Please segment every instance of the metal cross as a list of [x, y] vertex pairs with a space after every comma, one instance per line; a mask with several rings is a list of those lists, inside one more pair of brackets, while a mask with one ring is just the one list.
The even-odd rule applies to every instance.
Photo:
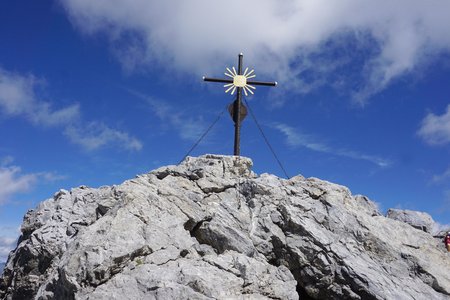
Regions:
[[243, 56], [241, 52], [238, 57], [238, 71], [233, 66], [232, 69], [226, 68], [227, 72], [223, 73], [231, 79], [222, 79], [203, 77], [203, 81], [226, 83], [224, 86], [226, 93], [231, 92], [231, 96], [237, 91], [236, 99], [229, 107], [230, 114], [235, 124], [234, 149], [234, 155], [239, 156], [240, 154], [240, 130], [241, 124], [247, 113], [247, 109], [242, 103], [242, 90], [247, 97], [249, 93], [254, 95], [255, 85], [266, 86], [276, 86], [278, 82], [268, 82], [249, 80], [255, 77], [254, 70], [249, 71], [247, 67], [242, 74]]

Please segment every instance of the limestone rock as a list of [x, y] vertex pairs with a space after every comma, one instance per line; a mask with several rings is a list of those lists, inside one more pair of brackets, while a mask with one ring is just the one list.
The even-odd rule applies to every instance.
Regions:
[[423, 212], [408, 210], [394, 209], [392, 208], [387, 211], [386, 217], [392, 219], [400, 221], [408, 224], [417, 229], [430, 233], [432, 233], [435, 226], [435, 222], [429, 214]]
[[249, 158], [211, 155], [196, 158], [188, 157], [181, 165], [163, 167], [115, 186], [96, 189], [81, 187], [68, 191], [62, 190], [25, 215], [18, 247], [11, 253], [0, 282], [0, 299], [321, 299], [450, 299], [450, 258], [439, 240], [406, 224], [382, 216], [374, 203], [364, 196], [353, 196], [347, 188], [314, 178], [294, 177], [288, 180], [268, 174], [258, 176], [251, 171], [252, 162]]

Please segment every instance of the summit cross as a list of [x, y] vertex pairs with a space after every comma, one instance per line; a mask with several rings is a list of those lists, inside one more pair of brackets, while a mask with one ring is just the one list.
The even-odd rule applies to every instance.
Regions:
[[255, 86], [276, 86], [278, 82], [273, 82], [255, 81], [250, 79], [256, 77], [253, 70], [249, 70], [247, 67], [243, 73], [243, 55], [241, 52], [238, 57], [238, 70], [236, 71], [235, 67], [225, 69], [228, 71], [224, 73], [228, 78], [223, 79], [203, 77], [204, 81], [210, 82], [227, 83], [224, 85], [226, 93], [230, 92], [232, 96], [237, 91], [236, 99], [229, 107], [230, 114], [235, 124], [234, 149], [234, 156], [240, 156], [240, 131], [241, 123], [245, 117], [247, 112], [246, 108], [242, 103], [242, 91], [247, 97], [250, 93], [253, 95], [256, 88]]

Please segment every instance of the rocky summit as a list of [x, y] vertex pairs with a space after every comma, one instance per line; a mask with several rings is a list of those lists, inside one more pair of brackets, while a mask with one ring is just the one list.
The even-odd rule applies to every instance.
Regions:
[[251, 171], [252, 160], [242, 157], [206, 155], [197, 158], [189, 157], [179, 165], [163, 167], [115, 186], [95, 188], [83, 186], [68, 191], [61, 190], [25, 215], [17, 248], [10, 255], [0, 281], [0, 299], [7, 299], [450, 299], [450, 255], [444, 248], [442, 241], [432, 236], [425, 227], [416, 228], [398, 219], [382, 216], [374, 203], [364, 196], [352, 195], [348, 188], [318, 179], [300, 176], [284, 179], [268, 174], [258, 175]]

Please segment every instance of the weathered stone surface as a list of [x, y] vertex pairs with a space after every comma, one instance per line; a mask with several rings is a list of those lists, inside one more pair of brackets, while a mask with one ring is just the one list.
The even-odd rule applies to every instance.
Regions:
[[9, 257], [0, 285], [0, 299], [314, 299], [450, 299], [450, 259], [439, 240], [406, 224], [382, 216], [373, 202], [363, 196], [353, 196], [347, 188], [314, 178], [294, 177], [288, 180], [268, 174], [258, 176], [251, 171], [251, 160], [241, 157], [207, 155], [196, 158], [188, 158], [178, 166], [167, 166], [127, 181], [117, 186], [94, 189], [82, 187], [68, 191], [62, 190], [25, 216], [19, 246]]
[[435, 223], [431, 216], [427, 213], [423, 212], [408, 210], [394, 209], [392, 208], [387, 211], [386, 217], [392, 219], [406, 223], [417, 229], [430, 233], [432, 233], [435, 227]]

